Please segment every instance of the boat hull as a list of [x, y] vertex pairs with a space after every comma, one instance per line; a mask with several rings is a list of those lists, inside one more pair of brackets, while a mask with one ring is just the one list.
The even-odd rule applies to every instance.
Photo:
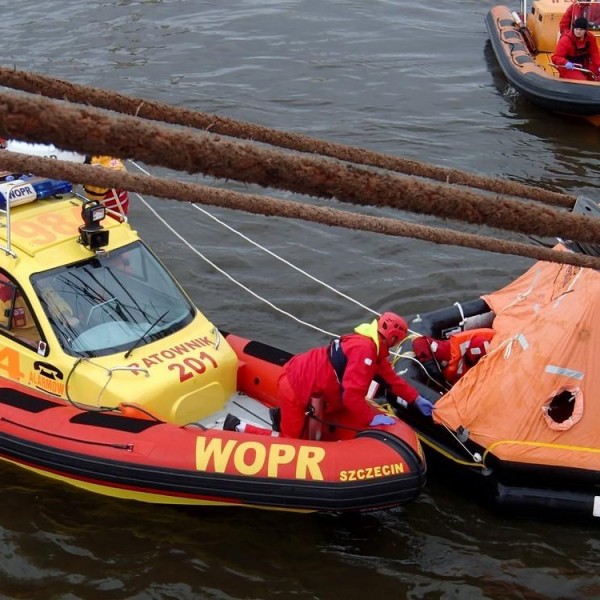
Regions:
[[[180, 426], [154, 418], [144, 410], [87, 410], [5, 380], [0, 390], [0, 459], [53, 479], [90, 491], [114, 497], [163, 504], [210, 506], [237, 506], [305, 512], [322, 511], [363, 511], [404, 505], [418, 496], [425, 482], [425, 465], [416, 435], [404, 422], [389, 428], [364, 430], [353, 439], [340, 442], [323, 442], [289, 439], [224, 431], [210, 422]], [[269, 360], [243, 353], [243, 348], [256, 348], [257, 344], [237, 337], [244, 374], [240, 380], [265, 390], [263, 400], [270, 400], [281, 367], [277, 359], [285, 354], [271, 350]]]
[[551, 51], [532, 52], [526, 40], [524, 30], [516, 24], [509, 8], [505, 6], [495, 6], [486, 15], [485, 22], [490, 42], [496, 58], [504, 75], [513, 88], [532, 103], [544, 109], [571, 116], [582, 117], [596, 125], [600, 125], [600, 82], [582, 82], [559, 78], [556, 69], [550, 66]]

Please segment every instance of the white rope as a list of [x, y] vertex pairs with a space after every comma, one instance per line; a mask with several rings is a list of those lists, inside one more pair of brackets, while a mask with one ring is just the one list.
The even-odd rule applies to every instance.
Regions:
[[223, 270], [193, 246], [180, 234], [170, 225], [166, 221], [163, 217], [159, 215], [156, 211], [141, 195], [136, 193], [136, 195], [148, 210], [166, 227], [193, 252], [213, 268], [223, 275], [233, 283], [241, 288], [252, 296], [269, 306], [277, 312], [286, 316], [303, 325], [332, 337], [339, 337], [338, 335], [318, 327], [301, 319], [277, 306], [270, 301], [256, 293], [252, 290], [237, 280], [227, 272]]
[[277, 255], [272, 251], [256, 242], [239, 231], [233, 228], [215, 216], [211, 214], [201, 206], [194, 204], [193, 207], [200, 211], [221, 225], [256, 247], [310, 279], [328, 289], [343, 298], [372, 313], [377, 316], [380, 316], [380, 313], [349, 296], [310, 274], [282, 257]]
[[[240, 237], [250, 244], [268, 254], [308, 278], [328, 289], [339, 296], [351, 302], [376, 316], [380, 316], [380, 313], [349, 296], [307, 272], [253, 240], [241, 232], [232, 227], [211, 213], [201, 206], [194, 204], [194, 208], [212, 219], [219, 224]], [[132, 164], [146, 175], [151, 174], [133, 160], [129, 160]]]
[[[237, 280], [218, 266], [194, 247], [159, 215], [140, 194], [135, 194], [140, 200], [154, 215], [161, 222], [190, 249], [209, 265], [252, 296], [271, 307], [276, 311], [291, 318], [301, 324], [332, 337], [339, 337], [338, 333], [334, 334], [317, 326], [302, 320], [288, 312], [278, 307]], [[267, 248], [261, 245], [216, 217], [200, 206], [192, 205], [198, 210], [243, 239], [286, 265], [345, 299], [379, 317], [380, 313], [322, 281], [282, 257], [277, 255]], [[140, 165], [130, 159], [131, 164], [146, 175], [151, 174]]]
[[[241, 288], [252, 296], [268, 305], [276, 311], [292, 319], [298, 323], [306, 326], [314, 330], [334, 338], [339, 337], [339, 334], [335, 334], [298, 318], [294, 315], [276, 306], [270, 301], [256, 293], [219, 267], [189, 243], [186, 239], [167, 223], [165, 219], [158, 214], [141, 195], [136, 193], [136, 195], [148, 210], [150, 210], [158, 220], [198, 256], [217, 271], [222, 274], [233, 283]], [[315, 278], [306, 272], [252, 240], [240, 232], [234, 229], [219, 219], [215, 217], [203, 209], [194, 205], [205, 214], [245, 240], [259, 248], [318, 283], [363, 308], [379, 316], [379, 313], [323, 282]], [[145, 174], [151, 174], [132, 160], [129, 160], [134, 166]], [[390, 355], [397, 358], [402, 357], [397, 351], [390, 349]], [[417, 335], [409, 329], [410, 333]]]
[[455, 306], [457, 307], [461, 317], [461, 321], [459, 322], [459, 326], [460, 326], [464, 325], [465, 321], [465, 317], [462, 305], [458, 302], [455, 302], [454, 305]]
[[512, 302], [511, 302], [502, 309], [499, 314], [503, 313], [510, 308], [519, 302], [525, 301], [530, 294], [531, 294], [535, 287], [540, 274], [539, 268], [536, 268], [535, 273], [530, 286], [526, 291], [522, 292], [516, 294]]

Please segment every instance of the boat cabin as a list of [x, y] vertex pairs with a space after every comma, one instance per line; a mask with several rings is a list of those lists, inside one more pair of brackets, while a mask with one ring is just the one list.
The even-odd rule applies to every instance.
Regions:
[[75, 193], [68, 182], [4, 173], [0, 174], [0, 385], [35, 390], [72, 403], [101, 409], [118, 407], [122, 402], [135, 403], [161, 419], [179, 424], [194, 422], [221, 409], [236, 390], [238, 358], [215, 326], [197, 309], [179, 285], [121, 215], [111, 219], [103, 205]]
[[597, 39], [600, 35], [600, 3], [587, 1], [575, 2], [571, 0], [534, 0], [528, 13], [525, 2], [524, 1], [522, 14], [526, 15], [526, 25], [535, 41], [537, 51], [550, 53], [554, 52], [560, 34], [559, 25], [564, 14], [572, 4], [578, 5], [581, 12], [572, 11], [575, 16], [587, 15], [590, 30]]

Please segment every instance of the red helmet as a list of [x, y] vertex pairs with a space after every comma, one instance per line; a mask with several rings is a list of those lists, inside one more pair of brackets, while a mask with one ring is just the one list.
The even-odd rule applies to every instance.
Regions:
[[396, 345], [406, 337], [408, 329], [407, 323], [402, 317], [392, 312], [385, 312], [378, 318], [378, 331], [388, 347], [392, 347]]

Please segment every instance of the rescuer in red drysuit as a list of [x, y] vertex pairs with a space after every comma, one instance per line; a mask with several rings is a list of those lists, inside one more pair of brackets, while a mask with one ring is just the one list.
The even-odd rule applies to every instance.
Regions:
[[[326, 424], [339, 425], [351, 432], [350, 437], [358, 430], [371, 426], [394, 424], [396, 420], [367, 402], [366, 397], [370, 386], [375, 377], [380, 377], [389, 385], [391, 392], [410, 404], [414, 403], [423, 415], [430, 416], [433, 405], [419, 394], [417, 390], [395, 373], [389, 361], [389, 348], [394, 347], [406, 337], [407, 325], [405, 320], [394, 313], [386, 312], [379, 319], [356, 327], [355, 332], [334, 340], [327, 346], [312, 349], [291, 359], [285, 366], [278, 383], [278, 399], [281, 410], [280, 432], [282, 437], [308, 439], [310, 405], [318, 402], [321, 406], [321, 417]], [[236, 430], [257, 433], [257, 427], [244, 425], [230, 419], [229, 425], [237, 425]]]
[[591, 2], [573, 2], [566, 10], [559, 23], [559, 32], [562, 34], [567, 31], [571, 30], [573, 22], [578, 18], [582, 17], [587, 18], [590, 28], [600, 27], [600, 3], [593, 1]]
[[[588, 26], [587, 20], [581, 17], [575, 20], [572, 29], [564, 33], [560, 38], [551, 59], [554, 64], [558, 66], [559, 76], [563, 78], [585, 81], [594, 80], [600, 75], [600, 53], [594, 35], [587, 30]], [[586, 73], [576, 68], [587, 69], [591, 73]]]

